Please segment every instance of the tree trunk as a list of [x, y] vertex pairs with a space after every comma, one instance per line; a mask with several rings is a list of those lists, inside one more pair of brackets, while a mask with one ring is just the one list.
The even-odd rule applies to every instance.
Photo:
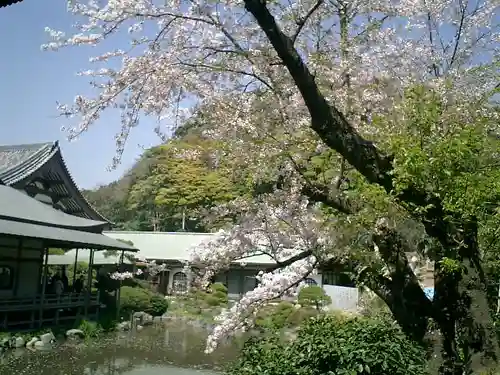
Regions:
[[[463, 226], [463, 230], [457, 231], [462, 235], [451, 242], [459, 245], [443, 250], [441, 260], [435, 263], [435, 295], [434, 299], [435, 319], [441, 332], [443, 349], [442, 357], [444, 361], [439, 372], [444, 375], [466, 374], [473, 370], [481, 373], [494, 367], [498, 357], [499, 349], [492, 317], [488, 304], [487, 293], [487, 281], [481, 264], [480, 253], [477, 241], [477, 220], [469, 220]], [[446, 261], [452, 259], [459, 269], [451, 269], [445, 265]]]

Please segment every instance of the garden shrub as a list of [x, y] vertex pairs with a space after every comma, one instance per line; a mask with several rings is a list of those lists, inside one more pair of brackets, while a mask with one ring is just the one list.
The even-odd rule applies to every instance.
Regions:
[[314, 307], [318, 311], [331, 304], [332, 302], [331, 297], [326, 294], [322, 287], [315, 285], [308, 285], [301, 288], [298, 295], [298, 301], [299, 305], [306, 307]]
[[168, 301], [163, 296], [146, 289], [129, 287], [128, 285], [121, 288], [120, 297], [120, 315], [123, 317], [128, 319], [132, 313], [142, 311], [154, 316], [159, 316], [164, 314], [168, 308]]
[[288, 326], [289, 318], [293, 313], [296, 307], [291, 303], [286, 301], [280, 301], [277, 305], [271, 304], [262, 309], [257, 315], [255, 322], [256, 326], [266, 329], [281, 329]]
[[326, 374], [339, 375], [425, 375], [425, 363], [426, 353], [424, 349], [407, 339], [398, 327], [385, 321], [366, 318], [341, 318], [331, 315], [320, 315], [316, 318], [307, 320], [299, 330], [297, 338], [291, 342], [284, 343], [277, 334], [263, 337], [252, 337], [244, 346], [240, 357], [228, 370], [229, 375], [253, 375], [257, 374], [276, 375], [322, 375]]
[[228, 289], [221, 283], [215, 283], [210, 286], [208, 293], [204, 293], [204, 296], [201, 294], [198, 295], [203, 298], [204, 303], [210, 307], [214, 307], [223, 305], [227, 305], [228, 301]]
[[287, 301], [282, 301], [277, 304], [271, 304], [265, 307], [258, 313], [254, 324], [259, 328], [277, 330], [289, 327], [297, 327], [303, 322], [311, 317], [318, 315], [318, 311], [314, 308], [306, 307], [297, 308], [295, 305]]

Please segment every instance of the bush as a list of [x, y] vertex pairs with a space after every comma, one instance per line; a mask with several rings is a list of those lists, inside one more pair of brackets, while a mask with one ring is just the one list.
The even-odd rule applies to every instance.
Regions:
[[121, 288], [120, 297], [120, 315], [123, 317], [128, 319], [132, 313], [142, 311], [154, 316], [159, 316], [164, 314], [168, 308], [168, 301], [162, 296], [146, 289], [129, 287], [128, 285]]
[[228, 289], [221, 283], [215, 283], [210, 286], [210, 293], [199, 293], [199, 296], [203, 298], [205, 303], [210, 307], [214, 307], [228, 304]]
[[244, 346], [239, 360], [230, 367], [228, 373], [232, 375], [252, 375], [257, 374], [278, 375], [321, 375], [325, 374], [346, 375], [421, 375], [425, 374], [425, 363], [426, 353], [424, 349], [408, 340], [398, 327], [385, 321], [365, 318], [341, 318], [330, 315], [321, 315], [317, 318], [309, 319], [299, 331], [296, 340], [284, 344], [277, 335], [251, 338]]
[[275, 305], [268, 305], [258, 313], [255, 323], [257, 327], [265, 329], [277, 330], [288, 327], [296, 327], [309, 318], [318, 315], [318, 311], [308, 307], [302, 308], [298, 308], [292, 303], [286, 301], [282, 301]]
[[301, 306], [310, 307], [315, 307], [319, 311], [324, 307], [331, 304], [332, 302], [331, 298], [325, 292], [322, 287], [315, 285], [308, 285], [301, 288], [298, 295], [298, 302]]

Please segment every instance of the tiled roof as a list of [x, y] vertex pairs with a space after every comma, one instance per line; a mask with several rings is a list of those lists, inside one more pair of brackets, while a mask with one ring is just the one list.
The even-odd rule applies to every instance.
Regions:
[[[127, 240], [132, 242], [135, 248], [139, 249], [139, 256], [143, 257], [149, 260], [173, 260], [182, 262], [190, 260], [190, 252], [193, 246], [199, 245], [203, 242], [211, 239], [215, 234], [211, 233], [167, 232], [112, 231], [105, 231], [104, 234], [115, 239]], [[260, 264], [274, 264], [272, 258], [262, 255], [246, 258], [235, 263]]]
[[42, 143], [19, 145], [8, 145], [0, 146], [0, 178], [6, 185], [11, 185], [31, 174], [42, 165], [46, 163], [58, 150], [57, 142], [50, 142], [48, 143]]

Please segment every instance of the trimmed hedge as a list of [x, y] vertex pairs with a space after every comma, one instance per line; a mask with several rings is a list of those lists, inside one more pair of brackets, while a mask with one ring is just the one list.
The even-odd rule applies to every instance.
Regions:
[[168, 310], [168, 300], [161, 295], [147, 289], [130, 287], [131, 286], [122, 286], [120, 293], [120, 316], [127, 319], [135, 312], [143, 311], [153, 316], [161, 316]]

